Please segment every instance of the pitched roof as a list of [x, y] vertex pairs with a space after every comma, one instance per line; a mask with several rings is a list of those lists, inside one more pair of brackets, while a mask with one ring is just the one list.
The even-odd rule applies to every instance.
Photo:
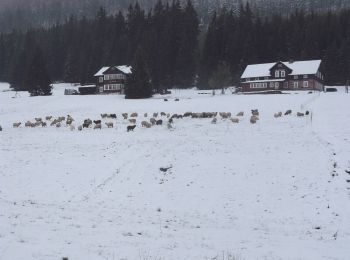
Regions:
[[[119, 66], [113, 66], [125, 74], [130, 74], [133, 72], [131, 71], [132, 67], [131, 66], [123, 65]], [[106, 71], [110, 68], [112, 67], [103, 67], [94, 75], [95, 77], [102, 76], [103, 76]]]
[[[292, 70], [292, 72], [290, 75], [304, 75], [316, 74], [320, 66], [321, 62], [321, 60], [310, 60], [306, 61], [296, 61], [292, 63], [288, 62], [282, 62], [283, 64]], [[274, 63], [256, 64], [252, 65], [248, 65], [245, 70], [241, 77], [242, 78], [264, 77], [272, 76], [270, 74], [270, 70], [277, 62]]]
[[103, 67], [93, 76], [103, 76], [103, 73], [111, 67]]
[[117, 70], [118, 69], [124, 73], [126, 74], [130, 74], [133, 72], [131, 71], [132, 67], [130, 66], [123, 65], [121, 66], [117, 66]]

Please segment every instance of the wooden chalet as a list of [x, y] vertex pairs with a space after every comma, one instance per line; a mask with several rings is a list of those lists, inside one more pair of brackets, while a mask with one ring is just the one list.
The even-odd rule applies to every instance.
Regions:
[[124, 94], [126, 83], [127, 85], [127, 80], [128, 76], [133, 72], [131, 72], [131, 68], [130, 66], [122, 65], [124, 66], [119, 66], [105, 67], [101, 68], [94, 76], [96, 80], [97, 92], [98, 93], [102, 94], [106, 94], [115, 93]]
[[241, 82], [240, 84], [242, 92], [282, 91], [283, 90], [287, 91], [298, 90], [312, 90], [323, 91], [324, 87], [324, 78], [321, 64], [321, 60], [309, 60], [307, 61], [300, 61], [280, 62], [262, 64], [248, 65], [241, 77]]

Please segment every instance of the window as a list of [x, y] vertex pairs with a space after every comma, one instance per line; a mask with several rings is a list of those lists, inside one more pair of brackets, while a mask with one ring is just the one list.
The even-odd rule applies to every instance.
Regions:
[[306, 79], [308, 78], [308, 75], [303, 75], [303, 78]]
[[276, 89], [279, 88], [279, 82], [275, 82], [275, 87]]
[[303, 84], [304, 88], [308, 88], [308, 81], [304, 81]]
[[278, 78], [279, 76], [279, 71], [277, 69], [275, 72], [275, 77]]
[[274, 88], [274, 82], [270, 82], [270, 88]]
[[103, 83], [103, 77], [99, 77], [99, 83]]
[[293, 85], [295, 89], [299, 87], [299, 82], [297, 81], [296, 80], [293, 84]]
[[268, 80], [268, 77], [264, 77], [265, 80]]
[[281, 77], [285, 77], [285, 71], [283, 69], [281, 72]]
[[255, 80], [259, 80], [259, 77], [256, 77]]
[[298, 79], [298, 75], [294, 75], [294, 79]]

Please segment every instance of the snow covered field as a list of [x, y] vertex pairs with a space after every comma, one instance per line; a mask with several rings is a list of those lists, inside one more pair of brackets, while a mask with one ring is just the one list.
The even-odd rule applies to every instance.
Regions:
[[[70, 259], [136, 259], [145, 260], [162, 259], [167, 260], [198, 259], [349, 259], [350, 253], [350, 175], [344, 171], [350, 170], [350, 94], [337, 93], [274, 95], [200, 95], [194, 90], [175, 91], [165, 103], [161, 97], [144, 100], [125, 100], [119, 96], [63, 96], [64, 85], [57, 85], [52, 97], [29, 97], [23, 92], [13, 99], [15, 92], [1, 92], [9, 86], [0, 83], [0, 123], [3, 129], [0, 135], [0, 260], [60, 259], [66, 255]], [[134, 132], [126, 133], [127, 122], [122, 121], [120, 113], [135, 112], [142, 114], [162, 111], [172, 113], [221, 111], [234, 113], [246, 111], [243, 121], [236, 125], [220, 119], [216, 125], [210, 124], [211, 119], [191, 119], [175, 120], [175, 129], [170, 131], [164, 126], [156, 126], [150, 129], [136, 128]], [[97, 130], [71, 131], [67, 128], [12, 128], [12, 123], [32, 120], [36, 117], [72, 115], [80, 124], [84, 118], [100, 119], [100, 113], [118, 113], [117, 128]], [[275, 120], [273, 113], [288, 110], [299, 111], [312, 110], [312, 117], [298, 118], [294, 115]], [[248, 112], [257, 107], [261, 113], [261, 120], [255, 125], [250, 125]], [[166, 174], [159, 167], [172, 167]], [[173, 100], [179, 96], [179, 103]]]

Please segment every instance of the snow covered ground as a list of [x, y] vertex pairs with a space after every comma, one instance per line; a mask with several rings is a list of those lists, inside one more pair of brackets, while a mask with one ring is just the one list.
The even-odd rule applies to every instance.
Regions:
[[[0, 259], [23, 260], [60, 259], [66, 255], [70, 259], [137, 259], [146, 260], [161, 259], [168, 260], [192, 259], [349, 259], [350, 251], [350, 175], [344, 171], [350, 170], [350, 95], [342, 92], [335, 93], [275, 95], [206, 95], [193, 90], [174, 91], [167, 102], [157, 96], [148, 100], [125, 100], [120, 96], [63, 96], [64, 85], [56, 85], [53, 97], [30, 97], [25, 93], [5, 92], [8, 84], [0, 84], [0, 124], [4, 130], [0, 134]], [[127, 122], [121, 119], [122, 112], [138, 112], [144, 121], [143, 113], [161, 112], [172, 113], [215, 111], [236, 113], [244, 110], [246, 114], [241, 122], [235, 125], [228, 120], [219, 120], [216, 125], [210, 124], [211, 119], [175, 119], [175, 128], [170, 132], [164, 125], [148, 129], [136, 128], [134, 132], [126, 133]], [[100, 119], [100, 113], [118, 113], [117, 128], [97, 130], [71, 131], [67, 128], [12, 128], [12, 123], [32, 120], [36, 117], [72, 115], [79, 122], [86, 118]], [[261, 119], [255, 126], [249, 123], [249, 111], [257, 107], [261, 113]], [[275, 119], [273, 113], [293, 109], [294, 115]], [[312, 110], [312, 116], [298, 119], [294, 112]], [[172, 167], [167, 173], [160, 171], [160, 167]], [[179, 103], [173, 100], [179, 96]]]

